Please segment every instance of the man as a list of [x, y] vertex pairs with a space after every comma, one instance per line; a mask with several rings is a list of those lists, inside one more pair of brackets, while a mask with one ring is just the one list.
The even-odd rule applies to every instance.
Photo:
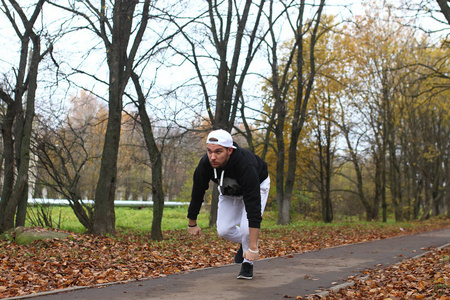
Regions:
[[235, 263], [242, 263], [238, 279], [253, 279], [253, 261], [259, 260], [258, 244], [260, 225], [268, 196], [270, 184], [268, 173], [267, 163], [253, 153], [238, 146], [232, 139], [231, 135], [226, 130], [216, 130], [209, 133], [207, 140], [207, 152], [201, 159], [194, 173], [191, 200], [188, 211], [188, 233], [195, 235], [201, 234], [201, 230], [196, 221], [202, 205], [203, 198], [211, 180], [218, 184], [219, 192], [219, 197], [217, 223], [217, 230], [220, 237], [241, 244], [235, 258]]

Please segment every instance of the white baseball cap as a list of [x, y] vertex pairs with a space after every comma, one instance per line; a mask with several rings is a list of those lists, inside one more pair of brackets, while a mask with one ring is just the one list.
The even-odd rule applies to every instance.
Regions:
[[233, 140], [231, 134], [223, 129], [218, 129], [220, 130], [215, 130], [209, 133], [208, 137], [207, 138], [207, 144], [214, 144], [222, 146], [228, 148], [230, 147], [236, 149], [236, 148], [233, 144]]

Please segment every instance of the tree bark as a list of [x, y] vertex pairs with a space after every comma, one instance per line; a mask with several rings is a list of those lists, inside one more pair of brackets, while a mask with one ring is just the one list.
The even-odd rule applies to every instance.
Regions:
[[[331, 110], [329, 106], [326, 124], [326, 131], [325, 133], [326, 137], [325, 154], [324, 177], [324, 194], [322, 207], [323, 217], [323, 221], [327, 223], [332, 222], [333, 218], [333, 210], [331, 196], [331, 188], [332, 166], [332, 157], [333, 157], [331, 141]], [[328, 99], [328, 104], [331, 105], [329, 97]]]
[[450, 9], [449, 5], [448, 0], [436, 0], [438, 4], [441, 9], [442, 14], [443, 14], [447, 21], [450, 26]]

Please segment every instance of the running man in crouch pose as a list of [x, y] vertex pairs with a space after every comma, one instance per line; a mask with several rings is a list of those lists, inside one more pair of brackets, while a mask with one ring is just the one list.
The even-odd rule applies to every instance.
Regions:
[[221, 129], [210, 132], [207, 138], [207, 152], [201, 159], [194, 173], [191, 200], [188, 211], [188, 233], [195, 235], [201, 234], [201, 230], [196, 221], [202, 205], [205, 192], [208, 188], [210, 180], [218, 184], [219, 192], [219, 199], [217, 217], [217, 233], [223, 238], [240, 244], [240, 248], [235, 257], [235, 263], [242, 263], [238, 279], [253, 279], [253, 261], [259, 259], [258, 241], [262, 216], [268, 197], [270, 185], [267, 163], [253, 153], [238, 146], [227, 131]]

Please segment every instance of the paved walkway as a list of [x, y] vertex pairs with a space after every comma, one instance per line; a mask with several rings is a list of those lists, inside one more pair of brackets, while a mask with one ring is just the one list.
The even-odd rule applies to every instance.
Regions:
[[226, 299], [238, 300], [243, 299], [280, 299], [315, 294], [340, 284], [344, 284], [348, 276], [361, 276], [363, 271], [368, 268], [375, 268], [376, 266], [393, 264], [405, 259], [417, 256], [426, 252], [429, 247], [440, 247], [450, 243], [450, 228], [442, 230], [408, 236], [379, 240], [371, 242], [342, 246], [294, 255], [290, 257], [263, 259], [255, 263], [253, 280], [238, 280], [235, 276], [239, 273], [240, 265], [229, 265], [221, 267], [196, 270], [183, 274], [166, 276], [167, 277], [92, 288], [68, 289], [63, 291], [36, 295], [32, 299], [42, 299], [49, 300], [62, 299], [66, 300], [75, 299], [131, 299]]

